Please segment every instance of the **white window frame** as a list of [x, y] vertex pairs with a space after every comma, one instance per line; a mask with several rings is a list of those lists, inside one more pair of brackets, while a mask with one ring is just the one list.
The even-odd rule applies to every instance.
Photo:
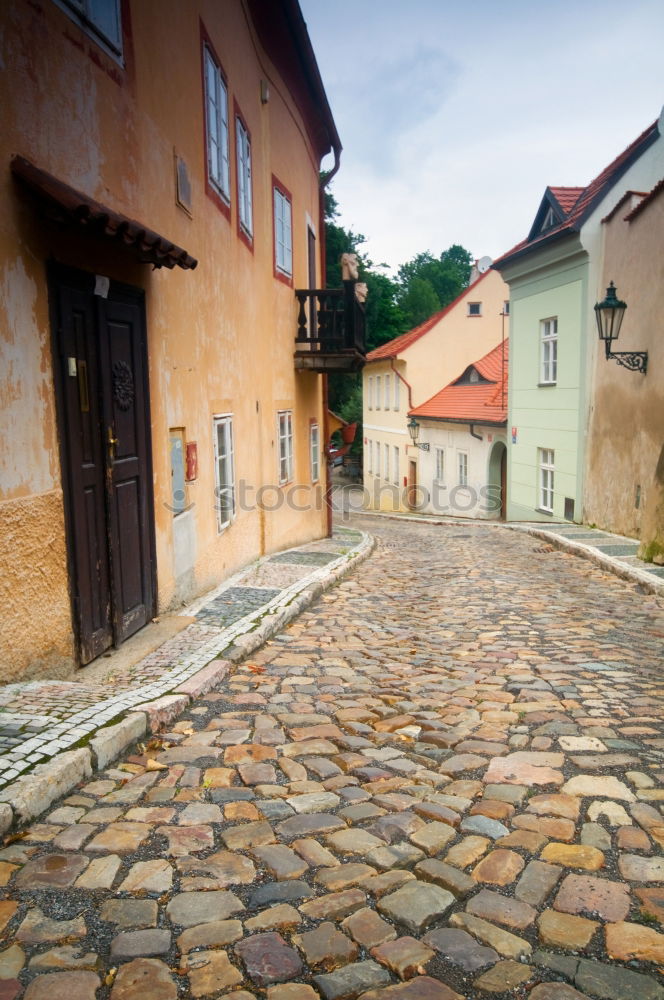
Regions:
[[97, 0], [55, 0], [56, 4], [90, 37], [102, 48], [117, 61], [123, 65], [123, 47], [121, 9], [120, 0], [110, 0], [115, 22], [115, 31], [111, 34], [103, 24], [99, 15], [95, 10]]
[[292, 207], [291, 200], [282, 188], [274, 185], [273, 191], [274, 217], [275, 267], [279, 273], [291, 278], [293, 273], [292, 230]]
[[384, 409], [389, 411], [391, 404], [391, 377], [388, 373], [384, 377]]
[[459, 451], [457, 457], [458, 485], [462, 487], [468, 487], [468, 453]]
[[373, 411], [374, 397], [374, 376], [368, 376], [368, 409]]
[[374, 473], [376, 477], [380, 478], [381, 474], [381, 459], [380, 442], [376, 441], [375, 444], [375, 455], [374, 453], [375, 461], [375, 469]]
[[[218, 533], [223, 532], [234, 520], [236, 513], [233, 424], [233, 414], [225, 414], [213, 416], [213, 446], [215, 469], [215, 491]], [[230, 505], [221, 503], [222, 490], [225, 494], [230, 492]], [[223, 442], [223, 450], [220, 446], [220, 431]], [[226, 472], [222, 474], [222, 462]], [[226, 511], [228, 516], [224, 517]]]
[[393, 408], [395, 411], [399, 411], [400, 405], [400, 379], [399, 375], [395, 371], [394, 380], [394, 399]]
[[384, 478], [386, 482], [390, 482], [390, 447], [387, 443], [384, 446]]
[[228, 89], [219, 65], [207, 43], [204, 47], [204, 73], [207, 163], [207, 174], [210, 185], [226, 204], [230, 204], [230, 166], [228, 116]]
[[293, 415], [292, 410], [280, 410], [277, 414], [278, 461], [279, 484], [283, 485], [293, 480]]
[[482, 313], [482, 305], [481, 301], [479, 302], [468, 302], [467, 307], [468, 305], [467, 312], [468, 317], [481, 317]]
[[393, 481], [395, 485], [399, 486], [399, 467], [400, 463], [399, 446], [394, 445], [393, 448]]
[[540, 321], [540, 385], [557, 385], [557, 367], [558, 317], [550, 317]]
[[382, 401], [381, 397], [382, 391], [382, 376], [377, 374], [376, 379], [375, 409], [380, 410]]
[[319, 426], [317, 422], [310, 423], [310, 433], [309, 437], [310, 445], [310, 457], [311, 477], [312, 483], [318, 482], [320, 478], [320, 435]]
[[539, 509], [548, 513], [553, 513], [554, 495], [555, 463], [555, 453], [554, 449], [538, 448], [538, 466], [539, 474], [538, 493]]
[[436, 448], [435, 451], [436, 468], [435, 475], [435, 479], [437, 482], [444, 483], [445, 477], [445, 450], [442, 448]]
[[367, 439], [366, 450], [365, 448], [366, 460], [366, 470], [368, 474], [372, 474], [373, 462], [373, 444], [372, 440]]
[[240, 117], [236, 115], [235, 120], [238, 188], [238, 218], [240, 227], [249, 238], [253, 238], [252, 178], [251, 151], [251, 141], [248, 131]]

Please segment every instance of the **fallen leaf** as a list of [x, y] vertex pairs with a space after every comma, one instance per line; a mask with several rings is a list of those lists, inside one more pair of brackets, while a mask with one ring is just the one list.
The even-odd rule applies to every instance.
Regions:
[[146, 764], [146, 771], [153, 771], [168, 770], [168, 765], [158, 762], [153, 759], [149, 758]]

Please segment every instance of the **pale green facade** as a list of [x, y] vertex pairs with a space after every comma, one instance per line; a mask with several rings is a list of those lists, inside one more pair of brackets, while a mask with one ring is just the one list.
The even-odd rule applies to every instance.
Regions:
[[[546, 248], [513, 262], [502, 271], [510, 286], [510, 343], [507, 520], [564, 520], [566, 511], [568, 520], [581, 521], [582, 512], [587, 372], [586, 328], [587, 310], [588, 256], [581, 246], [577, 235], [573, 234]], [[541, 322], [553, 318], [558, 322], [557, 357], [556, 384], [541, 384], [542, 349]], [[541, 509], [540, 457], [542, 448], [554, 452], [553, 493], [553, 514]]]

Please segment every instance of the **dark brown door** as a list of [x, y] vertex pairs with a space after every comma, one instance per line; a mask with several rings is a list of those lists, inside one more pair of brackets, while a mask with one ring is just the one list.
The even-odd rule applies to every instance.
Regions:
[[63, 474], [66, 489], [68, 532], [74, 611], [81, 663], [88, 663], [111, 645], [118, 645], [144, 625], [154, 615], [153, 536], [145, 325], [141, 291], [112, 285], [107, 299], [93, 294], [94, 278], [87, 274], [57, 271], [52, 281], [58, 367], [58, 386]]
[[415, 509], [417, 505], [417, 462], [410, 460], [409, 463], [408, 488], [408, 505], [411, 509]]

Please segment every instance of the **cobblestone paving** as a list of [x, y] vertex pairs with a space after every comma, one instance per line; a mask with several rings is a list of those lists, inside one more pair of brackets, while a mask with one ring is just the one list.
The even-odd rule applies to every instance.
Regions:
[[176, 1000], [176, 996], [279, 1000], [440, 1000], [529, 997], [533, 1000], [662, 1000], [664, 954], [664, 760], [662, 648], [664, 617], [662, 602], [570, 555], [545, 549], [530, 536], [480, 527], [437, 527], [366, 519], [380, 543], [373, 557], [237, 669], [222, 689], [202, 698], [168, 732], [85, 784], [0, 851], [0, 1000], [40, 1000]]

